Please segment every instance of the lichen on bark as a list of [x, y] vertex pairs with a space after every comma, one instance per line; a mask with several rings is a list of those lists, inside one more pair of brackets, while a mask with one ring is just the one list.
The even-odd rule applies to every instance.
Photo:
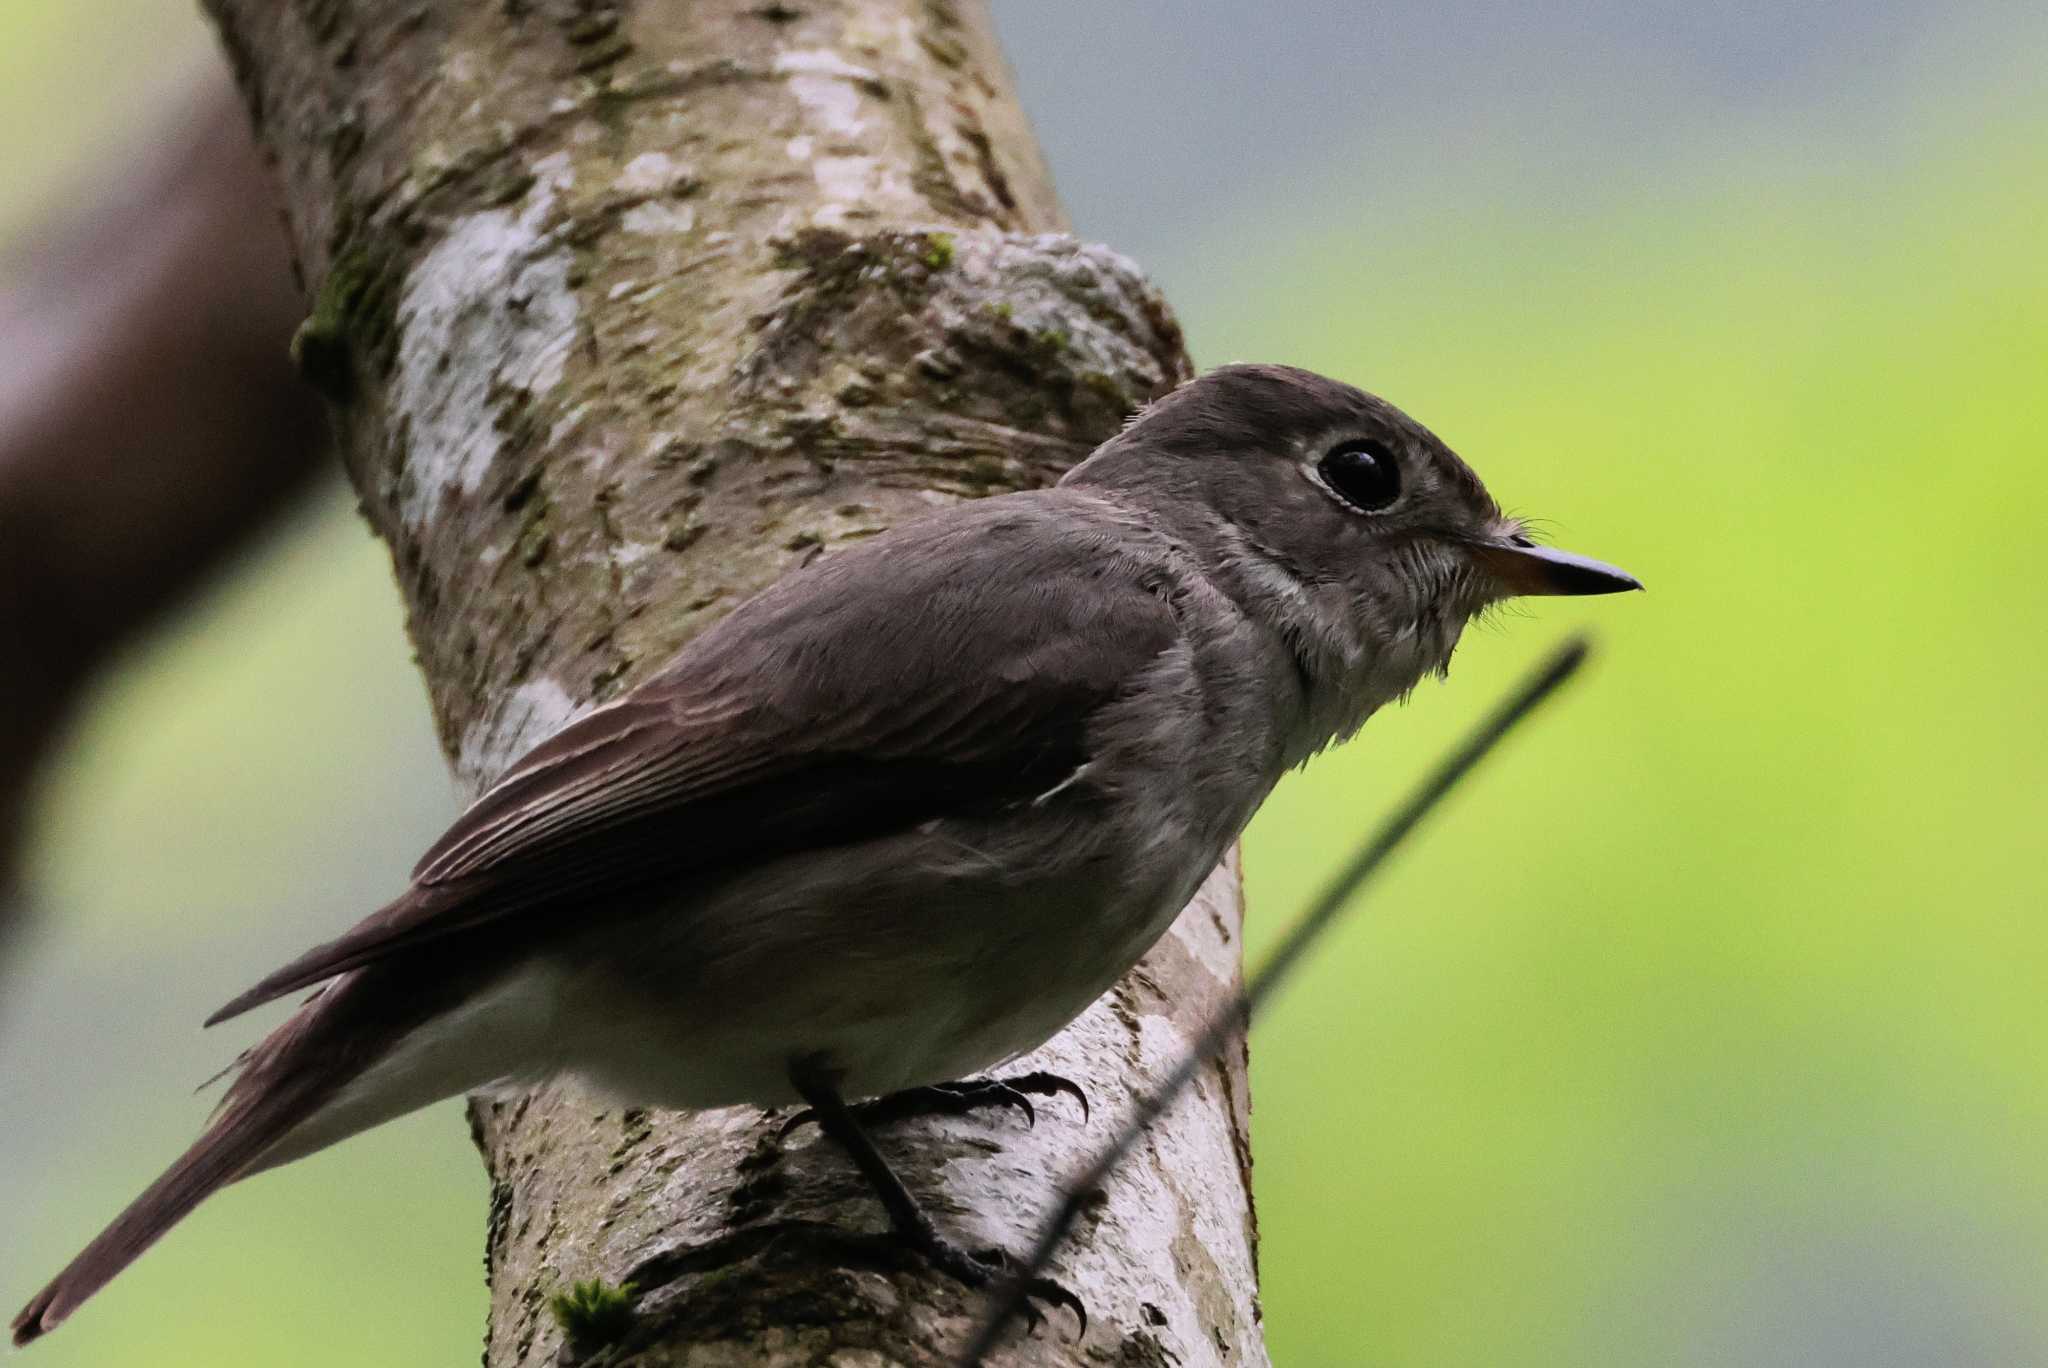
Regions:
[[[950, 500], [1045, 484], [1189, 370], [1172, 314], [1130, 261], [1070, 238], [980, 5], [908, 0], [784, 4], [437, 0], [396, 7], [210, 0], [279, 181], [301, 268], [323, 302], [305, 336], [331, 375], [343, 450], [369, 518], [389, 543], [444, 747], [472, 791], [565, 719], [641, 679], [699, 629], [791, 566]], [[980, 1303], [972, 1293], [872, 1240], [881, 1218], [842, 1157], [809, 1135], [774, 1144], [775, 1119], [745, 1108], [686, 1117], [618, 1109], [564, 1084], [471, 1112], [492, 1179], [490, 1365], [540, 1365], [558, 1352], [550, 1295], [592, 1278], [639, 1289], [635, 1328], [603, 1361], [638, 1364], [941, 1363]], [[1095, 1315], [1085, 1340], [1055, 1327], [1005, 1352], [1017, 1363], [1260, 1363], [1242, 1052], [1218, 1061], [1097, 1206], [1059, 1269]], [[1096, 1104], [1096, 1136], [1052, 1108], [1034, 1132], [998, 1117], [901, 1126], [883, 1141], [939, 1222], [972, 1242], [1018, 1245], [1088, 1144], [1165, 1068], [1236, 981], [1239, 883], [1228, 862], [1147, 960], [1038, 1060], [1085, 1082]]]

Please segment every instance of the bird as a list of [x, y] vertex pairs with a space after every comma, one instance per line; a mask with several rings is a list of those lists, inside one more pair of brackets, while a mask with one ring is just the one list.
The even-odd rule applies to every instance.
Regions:
[[985, 1281], [989, 1266], [936, 1231], [867, 1137], [850, 1099], [971, 1094], [955, 1086], [1038, 1047], [1106, 991], [1164, 933], [1281, 778], [1447, 667], [1467, 623], [1516, 595], [1612, 593], [1642, 587], [1617, 567], [1537, 543], [1448, 445], [1389, 402], [1342, 382], [1286, 365], [1235, 364], [1208, 371], [1156, 399], [1052, 486], [958, 503], [813, 560], [731, 611], [628, 692], [570, 722], [515, 761], [428, 849], [396, 899], [233, 997], [207, 1024], [308, 989], [312, 996], [240, 1058], [221, 1102], [195, 1142], [12, 1320], [17, 1346], [51, 1331], [212, 1193], [448, 1096], [574, 1076], [634, 1106], [802, 1105], [861, 1167], [901, 1236], [956, 1277]]

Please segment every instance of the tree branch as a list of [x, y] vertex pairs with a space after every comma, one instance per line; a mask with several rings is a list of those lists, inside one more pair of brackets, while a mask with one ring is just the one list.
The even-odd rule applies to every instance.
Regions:
[[96, 199], [40, 232], [17, 283], [0, 300], [0, 550], [0, 641], [7, 645], [0, 676], [0, 885], [10, 877], [37, 768], [96, 667], [181, 598], [320, 470], [328, 448], [318, 396], [293, 374], [284, 347], [303, 305], [292, 281], [267, 179], [225, 76], [191, 91], [186, 108], [164, 112], [170, 129], [121, 161]]
[[[390, 545], [445, 748], [472, 789], [573, 714], [635, 682], [708, 622], [792, 565], [945, 500], [1046, 483], [1188, 370], [1177, 325], [1130, 262], [1058, 235], [1062, 218], [980, 6], [916, 0], [784, 4], [441, 0], [396, 7], [211, 0], [261, 140], [282, 176], [297, 253], [318, 297], [296, 347], [301, 363], [336, 399], [342, 450], [370, 517]], [[638, 1287], [638, 1318], [611, 1363], [945, 1362], [979, 1310], [978, 1296], [857, 1236], [882, 1224], [843, 1156], [748, 1109], [680, 1117], [618, 1110], [563, 1086], [471, 1112], [494, 1181], [488, 1362], [498, 1368], [549, 1362], [561, 1335], [544, 1310], [549, 1293], [593, 1276]], [[1111, 1187], [1059, 1274], [1095, 1315], [1085, 1344], [1053, 1331], [996, 1357], [1015, 1363], [1260, 1363], [1241, 1042], [1210, 1063], [1201, 1084]], [[1237, 982], [1238, 878], [1230, 861], [1140, 968], [1033, 1061], [1083, 1081], [1106, 1119], [1166, 1071]], [[998, 1118], [901, 1126], [883, 1141], [940, 1222], [975, 1243], [1022, 1244], [1079, 1147], [1074, 1118], [1048, 1110], [1035, 1132]]]

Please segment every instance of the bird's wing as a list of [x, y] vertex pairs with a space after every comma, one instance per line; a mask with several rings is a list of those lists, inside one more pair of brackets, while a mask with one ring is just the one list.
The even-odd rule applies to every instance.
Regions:
[[[407, 892], [335, 940], [314, 948], [225, 1005], [208, 1024], [426, 941], [526, 913], [548, 918], [541, 935], [561, 928], [568, 917], [600, 916], [636, 889], [705, 877], [781, 854], [873, 837], [939, 816], [998, 808], [1042, 794], [1085, 763], [1088, 721], [1177, 639], [1180, 624], [1157, 576], [1119, 562], [1082, 538], [1061, 535], [1031, 504], [1021, 513], [954, 517], [844, 551], [742, 606], [626, 699], [587, 714], [529, 752], [455, 821], [419, 862]], [[982, 556], [1008, 568], [990, 575]]]

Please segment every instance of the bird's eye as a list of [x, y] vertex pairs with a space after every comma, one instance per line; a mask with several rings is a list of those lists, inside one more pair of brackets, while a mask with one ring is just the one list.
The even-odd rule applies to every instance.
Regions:
[[1385, 446], [1376, 442], [1348, 442], [1334, 448], [1323, 457], [1318, 467], [1322, 479], [1343, 499], [1364, 512], [1379, 512], [1392, 505], [1400, 494], [1400, 478], [1397, 460]]

